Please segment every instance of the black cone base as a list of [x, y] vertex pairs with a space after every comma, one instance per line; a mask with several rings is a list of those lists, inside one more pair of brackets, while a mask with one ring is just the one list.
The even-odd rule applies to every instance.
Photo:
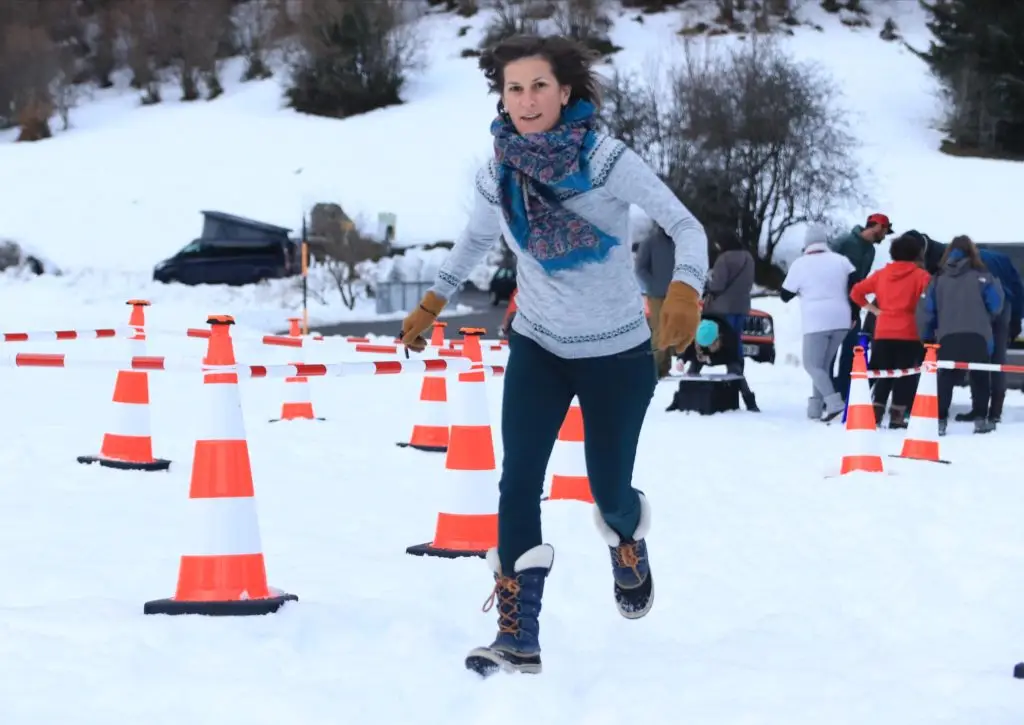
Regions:
[[298, 601], [298, 596], [290, 594], [282, 594], [273, 597], [232, 601], [182, 601], [169, 598], [147, 602], [144, 606], [144, 615], [156, 614], [178, 615], [191, 614], [209, 616], [257, 616], [275, 613], [287, 602]]
[[155, 471], [167, 471], [172, 463], [168, 460], [158, 459], [148, 462], [134, 462], [103, 458], [98, 456], [79, 456], [76, 461], [83, 464], [97, 463], [103, 467], [124, 470]]

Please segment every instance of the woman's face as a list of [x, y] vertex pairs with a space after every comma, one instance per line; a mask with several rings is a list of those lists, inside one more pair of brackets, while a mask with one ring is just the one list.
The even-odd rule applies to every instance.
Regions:
[[531, 57], [510, 62], [504, 68], [504, 87], [502, 93], [503, 104], [516, 130], [521, 134], [539, 133], [551, 130], [560, 120], [562, 108], [568, 103], [571, 90], [570, 86], [560, 86], [548, 61], [540, 57]]

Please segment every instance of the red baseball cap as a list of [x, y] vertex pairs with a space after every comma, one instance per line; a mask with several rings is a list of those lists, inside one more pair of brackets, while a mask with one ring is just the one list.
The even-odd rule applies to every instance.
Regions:
[[886, 214], [874, 213], [867, 218], [867, 225], [877, 224], [885, 229], [887, 235], [893, 233], [891, 222]]

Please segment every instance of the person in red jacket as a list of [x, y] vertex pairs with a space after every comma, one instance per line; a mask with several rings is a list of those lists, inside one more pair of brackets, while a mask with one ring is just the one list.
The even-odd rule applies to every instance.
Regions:
[[[876, 315], [869, 367], [877, 371], [917, 367], [923, 360], [924, 348], [919, 337], [916, 316], [918, 302], [930, 283], [931, 277], [918, 261], [919, 244], [912, 238], [901, 236], [890, 244], [891, 262], [852, 287], [850, 297], [854, 303]], [[892, 401], [889, 410], [889, 428], [907, 428], [907, 410], [913, 403], [919, 377], [915, 375], [898, 378], [877, 378], [873, 387], [873, 400], [876, 423], [881, 423], [891, 393]], [[868, 301], [869, 294], [874, 296], [873, 302]]]

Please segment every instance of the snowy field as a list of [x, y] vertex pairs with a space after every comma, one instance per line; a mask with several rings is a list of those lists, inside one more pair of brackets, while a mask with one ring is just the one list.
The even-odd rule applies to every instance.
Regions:
[[[545, 503], [545, 535], [558, 551], [541, 614], [545, 674], [479, 681], [461, 666], [466, 651], [493, 638], [496, 615], [479, 612], [493, 584], [482, 562], [410, 558], [404, 548], [429, 540], [450, 480], [440, 456], [395, 447], [414, 425], [420, 380], [414, 376], [312, 380], [313, 405], [326, 422], [274, 423], [286, 392], [281, 380], [245, 380], [241, 392], [270, 584], [301, 597], [274, 616], [250, 618], [143, 617], [143, 602], [172, 595], [189, 522], [186, 508], [201, 381], [195, 374], [151, 373], [154, 453], [173, 462], [168, 473], [135, 473], [78, 465], [76, 456], [97, 453], [111, 415], [112, 369], [1, 369], [0, 466], [0, 725], [216, 724], [506, 725], [524, 717], [534, 725], [1020, 725], [1024, 708], [1011, 667], [1024, 658], [1024, 495], [1019, 474], [1024, 395], [1011, 391], [999, 431], [983, 437], [954, 422], [941, 447], [947, 466], [884, 458], [889, 475], [836, 477], [846, 441], [843, 429], [803, 419], [809, 382], [799, 366], [799, 305], [763, 299], [756, 306], [775, 315], [779, 363], [747, 367], [763, 413], [704, 417], [664, 412], [675, 386], [659, 386], [642, 437], [634, 483], [650, 497], [655, 519], [649, 541], [658, 590], [654, 611], [642, 621], [625, 621], [614, 611], [607, 551], [593, 528], [589, 506], [573, 502]], [[149, 298], [150, 354], [197, 361], [206, 344], [180, 334], [215, 312], [235, 315], [238, 359], [247, 365], [291, 362], [296, 353], [252, 340], [298, 314], [299, 292], [291, 280], [237, 289], [156, 285], [150, 281], [151, 267], [198, 233], [201, 209], [214, 208], [295, 227], [304, 206], [334, 200], [365, 221], [392, 210], [404, 242], [453, 239], [464, 221], [474, 166], [487, 155], [493, 103], [473, 62], [456, 56], [477, 41], [483, 20], [424, 19], [430, 63], [410, 86], [407, 105], [339, 123], [282, 111], [277, 81], [233, 84], [218, 102], [138, 109], [131, 94], [104, 91], [72, 114], [74, 129], [42, 144], [22, 145], [0, 131], [0, 235], [39, 249], [67, 272], [61, 277], [0, 276], [1, 331], [88, 329], [126, 325], [128, 298]], [[851, 224], [880, 209], [902, 230], [914, 226], [940, 239], [965, 232], [984, 240], [1017, 240], [1016, 202], [1024, 165], [939, 156], [934, 86], [910, 52], [822, 16], [825, 33], [800, 28], [788, 42], [796, 54], [823, 62], [842, 84], [874, 175], [876, 207], [848, 210]], [[677, 22], [649, 15], [642, 26], [624, 17], [613, 29], [618, 65], [640, 67], [658, 47], [668, 54]], [[125, 341], [6, 344], [0, 360], [19, 350], [108, 359], [129, 355]], [[369, 300], [349, 312], [330, 300], [311, 309], [313, 323], [373, 317]], [[330, 339], [306, 356], [311, 363], [365, 358]], [[909, 2], [897, 23], [911, 44], [925, 43], [922, 20]], [[876, 442], [886, 455], [900, 451], [901, 431], [881, 431]], [[492, 422], [500, 420], [502, 382], [487, 382]]]
[[[0, 381], [7, 414], [0, 423], [4, 480], [0, 487], [0, 568], [7, 584], [0, 593], [0, 721], [6, 725], [132, 723], [387, 723], [481, 725], [506, 722], [510, 698], [527, 698], [533, 723], [607, 725], [627, 721], [743, 725], [936, 725], [1015, 725], [1020, 722], [1019, 684], [1008, 675], [1024, 652], [1024, 621], [1021, 616], [1024, 492], [1011, 474], [1020, 455], [1008, 445], [1024, 427], [1021, 396], [1012, 395], [999, 433], [979, 438], [956, 424], [941, 445], [950, 466], [886, 459], [889, 475], [834, 478], [844, 449], [844, 431], [802, 420], [807, 378], [797, 367], [751, 365], [750, 378], [764, 412], [705, 418], [665, 412], [674, 385], [660, 385], [643, 434], [635, 479], [656, 507], [650, 541], [658, 601], [648, 618], [628, 623], [613, 608], [606, 550], [592, 527], [588, 505], [572, 502], [545, 503], [546, 537], [558, 550], [542, 613], [545, 674], [480, 681], [461, 667], [466, 650], [493, 637], [494, 616], [479, 613], [492, 584], [482, 562], [407, 557], [404, 547], [429, 540], [448, 483], [442, 456], [395, 448], [416, 421], [417, 377], [315, 379], [311, 385], [320, 422], [268, 423], [281, 409], [283, 381], [245, 381], [242, 396], [270, 584], [301, 597], [274, 616], [248, 619], [143, 617], [142, 602], [172, 594], [188, 523], [186, 508], [200, 382], [193, 374], [151, 373], [154, 453], [173, 462], [170, 473], [124, 472], [78, 465], [75, 456], [96, 453], [109, 416], [113, 371], [6, 369]], [[105, 341], [33, 344], [31, 350], [108, 359], [128, 354], [125, 342]], [[241, 363], [286, 363], [295, 353], [252, 343], [252, 329], [236, 329]], [[150, 353], [195, 360], [206, 343], [162, 334], [150, 342]], [[318, 363], [359, 357], [330, 340], [307, 359]], [[153, 305], [149, 326], [171, 331], [178, 320]], [[492, 421], [500, 415], [501, 380], [487, 383]], [[901, 435], [884, 430], [877, 441], [884, 453], [898, 453]], [[782, 336], [779, 358], [794, 354], [796, 340]], [[98, 319], [79, 315], [77, 327], [99, 327]], [[792, 311], [768, 308], [790, 325]]]

